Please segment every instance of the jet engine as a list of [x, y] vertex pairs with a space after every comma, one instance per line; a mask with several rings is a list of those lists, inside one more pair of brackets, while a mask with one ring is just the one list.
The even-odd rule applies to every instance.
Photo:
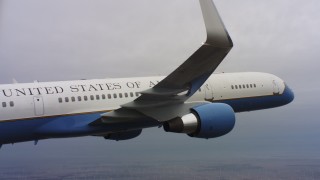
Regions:
[[163, 124], [164, 130], [168, 132], [185, 133], [192, 137], [203, 138], [213, 138], [221, 136], [226, 134], [230, 132], [233, 128], [235, 124], [235, 114], [231, 106], [223, 103], [212, 103], [198, 106], [191, 108], [191, 112], [181, 117], [176, 118], [166, 122]]

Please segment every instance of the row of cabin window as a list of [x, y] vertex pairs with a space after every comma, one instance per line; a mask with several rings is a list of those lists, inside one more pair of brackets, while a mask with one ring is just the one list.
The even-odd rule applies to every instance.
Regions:
[[231, 89], [241, 89], [244, 88], [242, 89], [249, 88], [256, 88], [256, 84], [247, 84], [245, 85], [231, 85]]
[[[2, 102], [2, 107], [5, 107], [3, 108], [7, 107], [7, 102]], [[14, 102], [12, 101], [10, 101], [9, 104], [10, 107], [13, 107], [14, 106]]]
[[[114, 99], [119, 97], [120, 98], [124, 98], [122, 97], [128, 98], [129, 96], [132, 97], [137, 96], [138, 98], [139, 94], [139, 93], [135, 92], [137, 93], [129, 92], [131, 93], [123, 93], [115, 94], [117, 93], [111, 94], [106, 94], [108, 95], [103, 94], [101, 95], [101, 99], [106, 99], [106, 98], [110, 99], [114, 98]], [[82, 101], [82, 98], [84, 101], [88, 101], [89, 97], [90, 99], [91, 100], [100, 100], [100, 95], [91, 95], [88, 97], [89, 96], [83, 96], [83, 99], [82, 96], [78, 96], [77, 99], [77, 101]], [[76, 97], [72, 97], [71, 96], [70, 101], [74, 102], [76, 101]], [[58, 98], [59, 103], [62, 103], [63, 101], [62, 97]], [[65, 97], [64, 100], [65, 102], [69, 102], [69, 97]]]

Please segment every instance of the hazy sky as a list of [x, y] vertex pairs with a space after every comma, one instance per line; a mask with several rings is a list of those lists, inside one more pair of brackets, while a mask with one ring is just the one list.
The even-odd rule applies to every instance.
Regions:
[[[30, 142], [3, 146], [0, 152], [0, 159], [11, 159], [64, 158], [100, 158], [108, 160], [173, 160], [219, 158], [263, 157], [320, 158], [320, 124], [318, 116], [320, 95], [319, 71], [320, 43], [320, 0], [215, 0], [216, 5], [234, 43], [234, 47], [218, 69], [219, 72], [255, 71], [272, 73], [284, 79], [296, 94], [294, 102], [281, 108], [238, 114], [235, 129], [229, 134], [223, 137], [209, 140], [195, 139], [182, 134], [165, 133], [162, 129], [153, 128], [144, 130], [141, 136], [133, 140], [120, 142], [106, 141], [102, 138], [90, 137], [40, 141], [36, 147]], [[0, 8], [0, 83], [11, 83], [13, 77], [20, 82], [67, 80], [116, 77], [167, 75], [191, 55], [205, 40], [205, 30], [198, 0], [94, 0], [23, 0], [1, 0]]]

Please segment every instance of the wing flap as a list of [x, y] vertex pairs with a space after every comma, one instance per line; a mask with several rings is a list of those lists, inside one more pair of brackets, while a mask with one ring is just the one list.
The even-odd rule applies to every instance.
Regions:
[[197, 102], [189, 103], [175, 104], [163, 106], [155, 108], [140, 108], [138, 111], [142, 113], [146, 116], [156, 120], [160, 122], [164, 122], [177, 117], [182, 117], [182, 116], [187, 114], [190, 113], [190, 109], [196, 106], [207, 104], [210, 103], [205, 101], [203, 102]]

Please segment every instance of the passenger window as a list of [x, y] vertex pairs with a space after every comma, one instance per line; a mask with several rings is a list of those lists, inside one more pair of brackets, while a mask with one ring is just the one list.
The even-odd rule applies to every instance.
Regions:
[[69, 98], [67, 97], [65, 97], [65, 102], [69, 102]]
[[88, 97], [86, 96], [84, 96], [84, 100], [87, 101], [88, 99]]
[[71, 97], [71, 101], [74, 102], [75, 102], [75, 97]]
[[61, 103], [62, 103], [62, 98], [60, 98], [62, 97], [58, 98], [58, 102]]
[[239, 86], [235, 85], [235, 89], [238, 89], [238, 87]]
[[252, 84], [250, 84], [250, 88], [252, 88]]
[[119, 93], [119, 98], [122, 98], [122, 93]]
[[92, 95], [90, 95], [90, 100], [94, 100], [94, 96]]
[[231, 85], [231, 89], [234, 89], [234, 87], [235, 86]]
[[127, 99], [128, 96], [128, 93], [124, 93], [124, 95]]
[[6, 102], [2, 102], [2, 107], [6, 107]]
[[135, 94], [138, 98], [139, 94], [137, 91]]
[[81, 96], [78, 96], [78, 101], [81, 101], [82, 100]]
[[115, 92], [113, 95], [114, 98], [117, 98], [117, 94]]
[[243, 88], [245, 88], [245, 85], [242, 85]]
[[102, 94], [102, 99], [106, 99], [106, 98], [105, 94]]
[[106, 95], [108, 96], [108, 99], [111, 99], [111, 94]]
[[239, 87], [240, 90], [242, 88], [240, 84]]
[[254, 88], [256, 88], [256, 84], [254, 84]]
[[100, 96], [98, 95], [96, 95], [96, 99], [99, 100], [100, 98]]
[[133, 92], [130, 92], [130, 96], [133, 97]]
[[247, 83], [246, 87], [249, 88], [249, 85]]
[[14, 106], [14, 102], [12, 101], [10, 101], [10, 107], [13, 107]]

